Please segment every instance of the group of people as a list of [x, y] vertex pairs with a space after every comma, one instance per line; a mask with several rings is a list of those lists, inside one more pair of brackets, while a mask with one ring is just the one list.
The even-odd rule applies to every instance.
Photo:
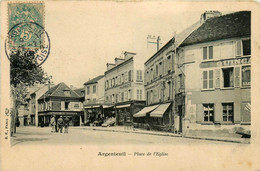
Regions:
[[68, 131], [70, 119], [67, 117], [63, 118], [61, 115], [57, 120], [57, 124], [56, 121], [55, 116], [52, 116], [50, 123], [51, 125], [51, 129], [52, 127], [51, 132], [53, 133], [58, 132], [62, 133], [64, 127], [64, 133], [68, 133]]

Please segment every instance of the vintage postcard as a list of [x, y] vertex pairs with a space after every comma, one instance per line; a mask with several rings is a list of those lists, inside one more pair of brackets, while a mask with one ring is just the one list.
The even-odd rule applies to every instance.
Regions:
[[258, 105], [259, 89], [259, 19], [259, 3], [254, 1], [234, 1], [230, 2], [218, 1], [203, 2], [153, 1], [16, 1], [1, 1], [1, 58], [0, 62], [1, 96], [1, 170], [175, 170], [260, 170], [259, 158], [260, 150], [260, 121]]

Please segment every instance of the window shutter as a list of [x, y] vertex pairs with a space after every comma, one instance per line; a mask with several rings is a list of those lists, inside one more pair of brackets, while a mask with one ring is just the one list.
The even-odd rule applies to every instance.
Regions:
[[236, 67], [234, 68], [235, 70], [234, 78], [235, 82], [235, 87], [240, 87], [240, 67]]
[[[203, 89], [207, 89], [208, 88], [208, 84], [206, 83], [208, 83], [207, 79], [208, 81], [208, 72], [207, 71], [203, 71]], [[181, 84], [181, 79], [180, 82]]]
[[215, 69], [215, 86], [216, 88], [220, 88], [220, 69]]
[[209, 59], [213, 59], [213, 46], [209, 46]]
[[199, 124], [200, 123], [204, 121], [204, 109], [202, 104], [197, 104], [196, 120]]
[[63, 101], [61, 101], [61, 110], [65, 110], [65, 102]]
[[236, 42], [236, 56], [241, 56], [241, 52], [242, 46], [241, 48], [242, 42], [241, 40], [240, 40]]
[[203, 60], [206, 60], [207, 58], [207, 47], [203, 47]]

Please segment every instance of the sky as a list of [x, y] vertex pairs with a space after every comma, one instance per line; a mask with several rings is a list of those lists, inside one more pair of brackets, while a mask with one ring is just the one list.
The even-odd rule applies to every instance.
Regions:
[[52, 81], [56, 84], [64, 82], [68, 85], [72, 85], [80, 89], [86, 81], [104, 73], [106, 70], [106, 63], [113, 63], [115, 57], [120, 57], [123, 51], [133, 52], [137, 53], [136, 57], [142, 65], [147, 60], [156, 52], [156, 44], [150, 44], [147, 48], [147, 35], [161, 36], [161, 47], [171, 39], [175, 31], [178, 35], [178, 33], [198, 21], [201, 14], [206, 10], [202, 10], [191, 11], [189, 6], [179, 6], [170, 2], [140, 2], [136, 3], [104, 2], [63, 2], [62, 6], [58, 3], [46, 1], [45, 8], [45, 28], [49, 35], [51, 43], [51, 49], [49, 57], [42, 66], [47, 73], [52, 76]]

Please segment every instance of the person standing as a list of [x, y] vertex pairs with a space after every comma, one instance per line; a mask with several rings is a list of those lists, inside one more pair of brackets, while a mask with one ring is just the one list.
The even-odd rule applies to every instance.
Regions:
[[56, 132], [56, 128], [55, 130], [56, 125], [55, 116], [52, 116], [50, 123], [51, 125], [52, 130], [51, 128], [51, 133]]
[[60, 133], [62, 133], [63, 125], [63, 119], [61, 115], [57, 121], [58, 127], [58, 133], [60, 130]]
[[64, 129], [65, 129], [64, 133], [68, 133], [69, 123], [70, 121], [68, 117], [67, 116], [64, 120]]

